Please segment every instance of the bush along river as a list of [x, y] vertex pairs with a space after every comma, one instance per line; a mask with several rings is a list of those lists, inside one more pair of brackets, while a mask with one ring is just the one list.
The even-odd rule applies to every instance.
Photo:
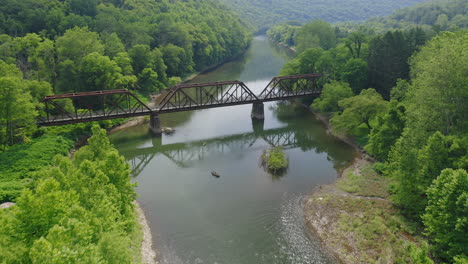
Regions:
[[[175, 133], [153, 138], [147, 125], [132, 127], [114, 133], [110, 137], [115, 146], [126, 158], [132, 166], [134, 180], [138, 182], [138, 200], [145, 211], [152, 230], [154, 243], [160, 255], [159, 262], [168, 264], [189, 263], [249, 264], [258, 263], [330, 263], [334, 262], [322, 248], [318, 240], [309, 234], [304, 222], [303, 199], [315, 186], [331, 183], [337, 179], [338, 172], [350, 164], [356, 155], [352, 147], [327, 134], [325, 126], [305, 107], [287, 102], [265, 103], [265, 122], [253, 122], [250, 117], [252, 105], [244, 105], [162, 115], [161, 120], [163, 126], [175, 128]], [[225, 64], [211, 72], [197, 76], [192, 82], [239, 80], [245, 82], [257, 95], [279, 71], [291, 55], [287, 49], [276, 46], [264, 37], [256, 37], [245, 54], [236, 60]], [[289, 161], [289, 167], [280, 175], [271, 175], [262, 168], [260, 158], [264, 150], [281, 145]], [[217, 172], [220, 177], [213, 177], [211, 171]]]

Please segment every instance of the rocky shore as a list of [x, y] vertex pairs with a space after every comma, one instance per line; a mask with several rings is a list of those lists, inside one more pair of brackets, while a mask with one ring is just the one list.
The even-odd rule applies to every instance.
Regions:
[[[342, 185], [347, 185], [351, 186], [355, 183], [351, 183], [349, 177], [351, 173], [360, 174], [363, 169], [368, 170], [369, 162], [361, 158], [357, 158], [353, 164], [343, 172], [342, 176], [333, 184], [321, 186], [313, 191], [307, 198], [304, 205], [304, 209], [306, 221], [309, 230], [319, 238], [325, 247], [330, 252], [342, 263], [359, 263], [370, 256], [377, 261], [380, 252], [370, 244], [366, 246], [369, 241], [365, 241], [361, 238], [360, 229], [350, 229], [346, 225], [365, 225], [366, 221], [373, 217], [367, 215], [369, 209], [378, 208], [387, 210], [391, 208], [391, 202], [385, 199], [386, 195], [383, 193], [379, 193], [380, 189], [385, 183], [379, 182], [377, 178], [373, 184], [379, 186], [373, 191], [365, 194], [361, 194], [344, 191], [339, 187]], [[378, 239], [385, 239], [383, 236]], [[367, 263], [366, 260], [361, 263]]]
[[[419, 246], [424, 239], [415, 235], [413, 229], [400, 214], [390, 199], [389, 188], [390, 180], [375, 172], [372, 167], [374, 163], [373, 159], [365, 154], [351, 139], [345, 136], [340, 138], [354, 147], [361, 153], [349, 167], [342, 171], [340, 176], [335, 183], [317, 187], [305, 198], [304, 207], [305, 221], [310, 232], [320, 239], [324, 247], [328, 251], [341, 263], [407, 263], [411, 260], [410, 250], [413, 245]], [[318, 114], [317, 117], [325, 123], [330, 130], [328, 120], [325, 115]]]

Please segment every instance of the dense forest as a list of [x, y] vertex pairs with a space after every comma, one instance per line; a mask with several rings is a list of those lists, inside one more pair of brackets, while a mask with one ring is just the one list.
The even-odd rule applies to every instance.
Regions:
[[[302, 26], [283, 24], [270, 29], [269, 35], [272, 39], [295, 47], [298, 53], [296, 57], [285, 65], [282, 71], [283, 75], [317, 72], [325, 74], [324, 88], [321, 96], [312, 103], [312, 108], [329, 116], [334, 133], [351, 135], [361, 147], [378, 161], [373, 167], [392, 182], [390, 189], [393, 201], [405, 217], [416, 226], [413, 232], [428, 236], [431, 246], [430, 255], [438, 262], [467, 263], [468, 206], [468, 99], [468, 30], [456, 21], [466, 19], [466, 12], [462, 14], [455, 10], [461, 1], [442, 1], [447, 5], [443, 9], [440, 1], [421, 5], [419, 9], [411, 8], [399, 11], [382, 21], [389, 21], [397, 17], [410, 17], [413, 22], [428, 19], [429, 12], [434, 19], [425, 27], [412, 26], [407, 29], [394, 29], [378, 34], [371, 24], [366, 23], [357, 30], [350, 33], [320, 20]], [[454, 12], [447, 14], [447, 22], [443, 28], [438, 18], [452, 8]], [[423, 261], [413, 263], [433, 263], [428, 258]]]
[[238, 12], [241, 17], [251, 25], [261, 32], [263, 32], [271, 26], [290, 20], [294, 20], [303, 23], [318, 19], [324, 20], [328, 22], [351, 21], [362, 21], [372, 17], [389, 15], [393, 10], [423, 2], [425, 0], [378, 0], [374, 1], [350, 0], [336, 0], [330, 1], [308, 0], [300, 0], [298, 1], [286, 0], [221, 0]]

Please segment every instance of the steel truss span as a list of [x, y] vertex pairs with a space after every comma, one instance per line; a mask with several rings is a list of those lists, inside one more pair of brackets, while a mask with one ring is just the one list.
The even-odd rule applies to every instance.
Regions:
[[230, 81], [190, 84], [182, 84], [174, 86], [164, 91], [157, 101], [155, 107], [150, 107], [129, 91], [125, 89], [108, 90], [76, 93], [58, 94], [44, 97], [42, 101], [44, 108], [40, 109], [41, 115], [38, 121], [39, 126], [53, 126], [121, 118], [150, 115], [157, 115], [167, 113], [229, 106], [236, 105], [258, 103], [269, 101], [284, 100], [302, 97], [318, 97], [322, 89], [320, 82], [323, 76], [319, 74], [298, 75], [274, 77], [259, 95], [255, 95], [242, 81]]

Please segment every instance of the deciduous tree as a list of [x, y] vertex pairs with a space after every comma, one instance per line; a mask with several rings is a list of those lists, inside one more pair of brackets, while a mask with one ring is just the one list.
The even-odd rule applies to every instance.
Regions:
[[332, 28], [330, 24], [322, 20], [314, 20], [316, 21], [307, 24], [302, 27], [296, 38], [295, 42], [297, 45], [297, 49], [299, 53], [309, 48], [317, 48], [319, 47], [325, 50], [335, 47], [336, 43], [336, 38], [334, 29]]
[[362, 124], [366, 126], [369, 132], [372, 128], [371, 122], [379, 115], [385, 112], [387, 107], [387, 102], [372, 88], [362, 91], [359, 95], [341, 100], [338, 104], [343, 111], [332, 118], [331, 122], [336, 130], [348, 133], [354, 134], [356, 128]]
[[338, 103], [342, 100], [346, 98], [352, 97], [354, 95], [349, 85], [346, 83], [334, 81], [330, 81], [332, 82], [325, 84], [320, 97], [316, 99], [312, 105], [313, 108], [318, 110], [322, 112], [336, 112], [340, 110]]
[[365, 146], [365, 150], [378, 159], [378, 160], [385, 161], [391, 148], [396, 142], [401, 135], [405, 126], [405, 109], [403, 104], [399, 103], [395, 100], [392, 100], [389, 104], [388, 110], [386, 114], [379, 120], [378, 125], [373, 128], [369, 136], [369, 143]]
[[423, 220], [426, 227], [427, 234], [432, 237], [436, 247], [437, 252], [447, 261], [454, 261], [456, 257], [466, 259], [466, 249], [468, 246], [468, 242], [466, 238], [466, 233], [468, 230], [468, 223], [467, 219], [468, 211], [468, 173], [462, 169], [457, 170], [447, 169], [440, 174], [427, 191], [428, 199], [428, 205], [423, 216]]

